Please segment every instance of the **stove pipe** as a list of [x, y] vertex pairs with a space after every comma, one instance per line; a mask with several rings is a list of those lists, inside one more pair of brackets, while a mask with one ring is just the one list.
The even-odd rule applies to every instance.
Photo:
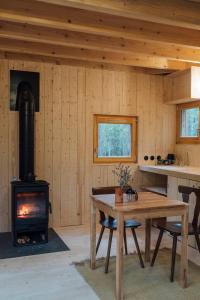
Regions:
[[23, 81], [19, 83], [17, 90], [17, 95], [16, 106], [19, 111], [19, 178], [23, 181], [31, 182], [35, 180], [34, 169], [34, 131], [35, 109], [35, 105], [34, 96], [32, 92], [32, 88], [29, 82]]

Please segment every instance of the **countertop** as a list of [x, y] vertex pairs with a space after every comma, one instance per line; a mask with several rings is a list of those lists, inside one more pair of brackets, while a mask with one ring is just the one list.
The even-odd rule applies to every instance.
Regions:
[[185, 166], [169, 165], [140, 165], [139, 168], [139, 170], [148, 172], [155, 173], [159, 174], [172, 176], [182, 178], [189, 179], [197, 181], [200, 181], [200, 167]]

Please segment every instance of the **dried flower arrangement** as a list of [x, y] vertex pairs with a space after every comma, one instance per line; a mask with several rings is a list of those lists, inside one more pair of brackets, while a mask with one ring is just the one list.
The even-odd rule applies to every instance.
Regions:
[[123, 191], [124, 189], [132, 186], [133, 180], [134, 177], [131, 169], [130, 166], [126, 166], [122, 164], [120, 164], [112, 171], [114, 175], [116, 175], [118, 178], [118, 183], [120, 187], [121, 187]]

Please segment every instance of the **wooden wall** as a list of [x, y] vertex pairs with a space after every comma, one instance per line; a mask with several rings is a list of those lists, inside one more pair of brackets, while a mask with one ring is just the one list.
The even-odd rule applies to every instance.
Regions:
[[199, 156], [200, 150], [200, 145], [198, 144], [176, 144], [175, 148], [175, 152], [178, 158], [182, 163], [183, 164], [188, 164], [188, 162], [190, 166], [199, 167], [200, 167], [200, 154]]
[[[50, 219], [54, 227], [80, 224], [87, 221], [89, 212], [89, 195], [92, 186], [97, 186], [114, 184], [115, 179], [112, 174], [113, 165], [93, 165], [93, 114], [97, 113], [106, 114], [114, 114], [135, 115], [139, 116], [139, 133], [138, 162], [142, 165], [144, 155], [165, 155], [169, 152], [173, 152], [175, 143], [175, 107], [163, 104], [163, 76], [156, 76], [122, 70], [110, 70], [81, 66], [72, 66], [5, 60], [0, 60], [0, 231], [7, 231], [10, 227], [10, 182], [13, 176], [18, 176], [18, 113], [9, 111], [9, 70], [14, 69], [40, 72], [40, 112], [36, 114], [36, 173], [39, 178], [45, 179], [50, 182], [50, 197], [53, 207], [53, 214]], [[136, 178], [136, 185], [140, 185], [142, 181], [142, 175], [138, 174]]]

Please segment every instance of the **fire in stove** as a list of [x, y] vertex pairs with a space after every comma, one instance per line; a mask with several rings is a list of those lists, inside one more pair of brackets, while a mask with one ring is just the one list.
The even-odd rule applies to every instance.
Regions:
[[22, 217], [28, 215], [29, 215], [29, 210], [26, 206], [22, 206], [21, 210], [20, 208], [19, 210], [18, 217]]
[[45, 193], [41, 192], [35, 193], [37, 192], [34, 192], [30, 193], [18, 193], [17, 196], [17, 218], [30, 218], [41, 217], [45, 215], [45, 203], [44, 199], [45, 197]]
[[20, 205], [18, 208], [17, 215], [19, 218], [28, 217], [35, 216], [40, 214], [40, 207], [33, 204], [28, 204], [24, 205]]

